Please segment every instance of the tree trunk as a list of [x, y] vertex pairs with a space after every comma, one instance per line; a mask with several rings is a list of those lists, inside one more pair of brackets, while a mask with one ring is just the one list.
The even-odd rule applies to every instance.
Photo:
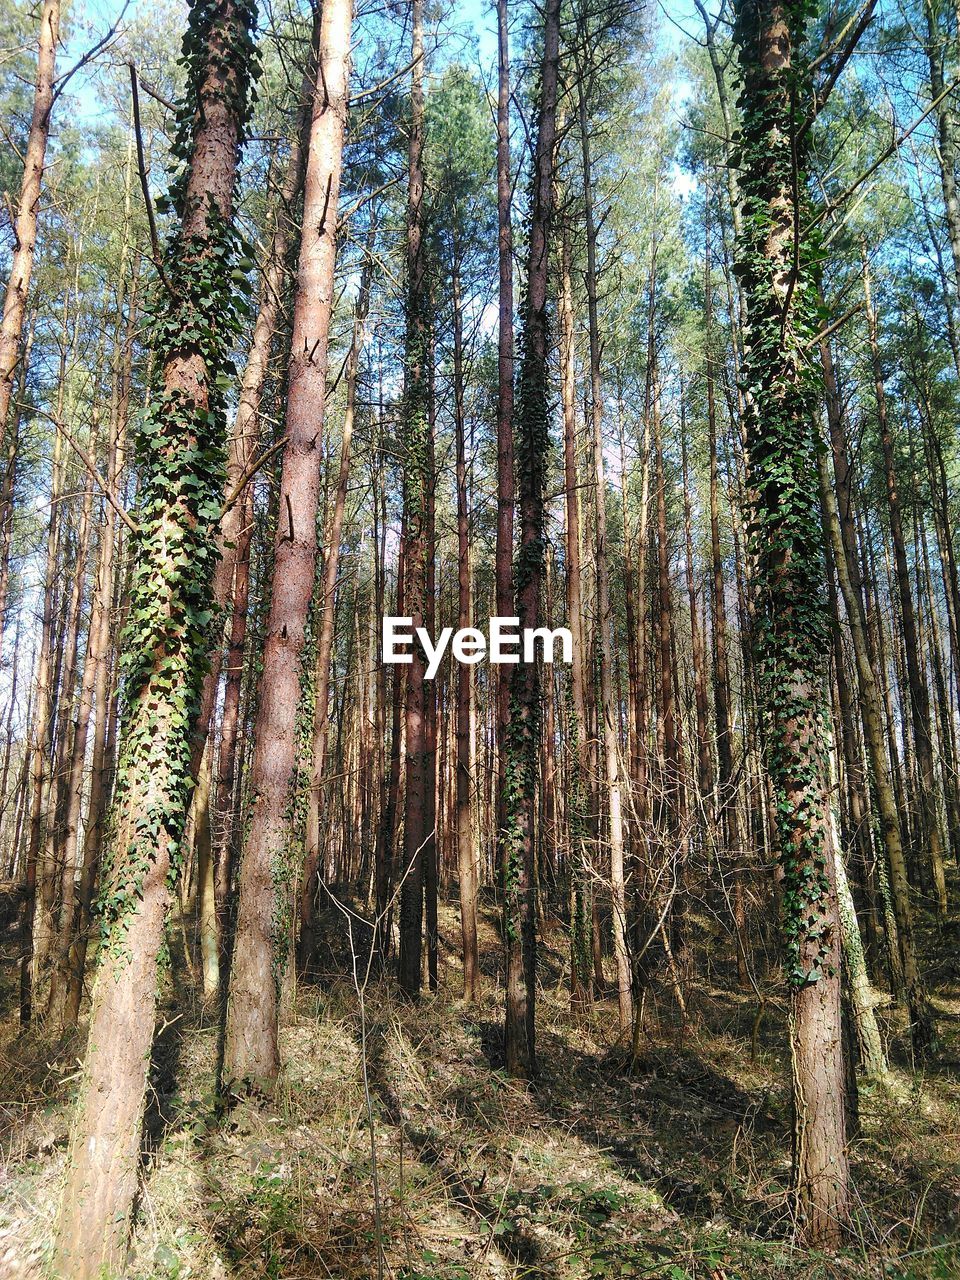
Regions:
[[250, 767], [251, 814], [240, 867], [236, 937], [231, 965], [224, 1037], [223, 1083], [228, 1088], [259, 1086], [271, 1089], [278, 1073], [278, 980], [286, 964], [287, 943], [291, 892], [289, 816], [297, 753], [296, 718], [301, 695], [302, 655], [317, 558], [316, 524], [323, 453], [320, 440], [326, 391], [328, 336], [333, 305], [338, 199], [347, 111], [352, 0], [326, 0], [322, 10], [319, 57], [304, 182], [304, 208], [287, 384], [286, 435], [280, 483], [272, 585]]
[[919, 776], [919, 832], [921, 841], [925, 846], [936, 899], [936, 909], [941, 919], [945, 918], [948, 906], [943, 857], [943, 845], [936, 802], [937, 783], [931, 734], [929, 692], [920, 654], [916, 617], [907, 558], [892, 435], [887, 414], [885, 389], [880, 360], [877, 319], [872, 302], [868, 261], [863, 251], [863, 276], [866, 312], [878, 418], [887, 491], [890, 530], [892, 538], [913, 731], [913, 740]]
[[[559, 51], [560, 0], [547, 0], [544, 16], [539, 115], [532, 181], [527, 287], [523, 316], [522, 356], [515, 419], [515, 455], [519, 464], [521, 535], [514, 569], [515, 611], [521, 629], [536, 628], [545, 556], [544, 518], [544, 488], [549, 435], [547, 284], [553, 209], [553, 179]], [[535, 1038], [536, 928], [535, 887], [537, 762], [539, 754], [540, 704], [539, 672], [536, 660], [516, 664], [510, 683], [510, 717], [507, 725], [501, 858], [504, 871], [506, 966], [505, 1048], [507, 1072], [519, 1076], [532, 1076], [536, 1071]]]
[[886, 1076], [887, 1068], [875, 1012], [878, 1001], [870, 983], [855, 907], [841, 850], [834, 831], [834, 854], [838, 901], [838, 913], [846, 975], [863, 1071], [868, 1078], [882, 1079]]
[[618, 735], [615, 714], [612, 665], [613, 655], [613, 624], [607, 544], [606, 488], [602, 424], [603, 403], [600, 370], [600, 342], [597, 295], [596, 229], [593, 206], [593, 188], [589, 125], [583, 82], [580, 76], [578, 84], [587, 262], [586, 281], [590, 353], [590, 398], [592, 418], [592, 437], [596, 500], [595, 551], [599, 645], [600, 712], [602, 716], [602, 747], [606, 787], [610, 846], [610, 872], [614, 958], [617, 972], [618, 1006], [621, 1032], [629, 1032], [633, 1021], [633, 1005], [630, 958], [627, 943], [627, 922], [624, 865], [624, 833]]
[[[403, 404], [404, 458], [404, 577], [405, 607], [414, 629], [425, 626], [427, 605], [428, 510], [432, 480], [429, 467], [430, 442], [428, 361], [430, 348], [423, 204], [424, 199], [423, 0], [412, 0], [412, 68], [408, 152], [407, 233], [407, 282]], [[400, 902], [399, 979], [402, 992], [411, 1000], [419, 997], [422, 982], [423, 884], [423, 852], [430, 833], [427, 827], [428, 750], [425, 675], [426, 659], [421, 645], [415, 641], [406, 679], [404, 712], [406, 764], [405, 770], [403, 863]]]
[[[514, 410], [514, 329], [513, 244], [511, 214], [512, 184], [510, 166], [510, 74], [509, 63], [508, 0], [497, 0], [498, 42], [497, 171], [499, 309], [498, 318], [497, 467], [497, 518], [495, 564], [495, 607], [498, 616], [510, 616], [513, 597], [512, 567], [513, 561], [515, 498], [513, 422]], [[510, 686], [509, 672], [502, 666], [496, 675], [497, 830], [504, 824], [503, 802], [506, 759], [505, 743], [509, 716]]]
[[202, 993], [205, 1001], [212, 1001], [218, 996], [220, 985], [220, 952], [218, 938], [215, 886], [215, 865], [212, 832], [211, 798], [213, 773], [212, 745], [209, 741], [199, 771], [193, 797], [192, 816], [194, 829], [193, 842], [197, 863], [197, 923], [200, 949]]
[[[474, 834], [472, 797], [474, 786], [473, 739], [471, 730], [473, 687], [472, 665], [460, 661], [457, 667], [456, 721], [456, 828], [465, 1000], [474, 1001], [480, 998], [480, 976], [477, 925], [477, 858]], [[454, 366], [454, 404], [456, 439], [457, 528], [458, 548], [458, 629], [470, 628], [473, 624], [469, 504], [464, 413], [463, 348], [459, 266], [455, 261], [453, 280]]]
[[705, 245], [705, 274], [704, 331], [709, 463], [709, 491], [713, 660], [713, 698], [716, 729], [717, 781], [716, 807], [722, 821], [722, 845], [726, 860], [719, 865], [720, 876], [725, 876], [727, 866], [732, 877], [733, 924], [736, 935], [737, 974], [739, 985], [745, 988], [749, 983], [744, 880], [744, 837], [741, 825], [734, 762], [732, 699], [728, 652], [729, 645], [723, 560], [720, 535], [719, 468], [716, 411], [716, 378], [713, 340], [713, 294], [710, 264], [710, 192], [706, 195], [708, 220]]
[[30, 727], [27, 768], [29, 807], [25, 859], [25, 891], [20, 936], [20, 1024], [25, 1027], [32, 1019], [37, 954], [42, 958], [52, 937], [53, 923], [48, 900], [49, 868], [40, 865], [46, 797], [52, 793], [48, 763], [52, 744], [55, 691], [54, 660], [58, 651], [54, 634], [57, 610], [58, 564], [63, 513], [61, 500], [64, 483], [63, 436], [58, 427], [55, 431], [51, 476], [50, 509], [47, 530], [40, 649], [37, 659], [32, 721]]
[[[261, 401], [269, 372], [271, 354], [281, 312], [290, 246], [297, 227], [294, 211], [303, 184], [321, 20], [321, 6], [316, 6], [308, 68], [302, 84], [300, 106], [284, 177], [268, 217], [271, 224], [253, 333], [241, 381], [237, 410], [228, 447], [225, 494], [234, 501], [222, 513], [219, 532], [220, 557], [213, 578], [213, 596], [218, 625], [229, 608], [226, 674], [215, 792], [210, 816], [219, 956], [227, 960], [228, 898], [234, 849], [228, 817], [236, 771], [236, 733], [246, 629], [253, 512], [252, 468], [260, 435]], [[192, 771], [197, 775], [211, 728], [222, 672], [223, 638], [219, 624], [202, 690], [199, 715], [193, 736]]]
[[580, 499], [576, 450], [576, 366], [569, 235], [566, 226], [562, 232], [560, 283], [558, 305], [560, 320], [561, 395], [564, 427], [564, 471], [566, 526], [566, 585], [567, 621], [572, 640], [572, 660], [570, 678], [570, 719], [568, 724], [569, 784], [567, 800], [567, 823], [571, 862], [571, 999], [574, 1004], [592, 1003], [593, 898], [587, 842], [589, 834], [587, 755], [585, 648], [583, 638], [583, 609], [581, 595]]
[[321, 587], [319, 639], [317, 649], [310, 780], [305, 837], [304, 859], [299, 906], [298, 965], [302, 972], [308, 967], [315, 947], [314, 922], [321, 839], [322, 793], [328, 741], [329, 688], [335, 616], [337, 575], [350, 469], [352, 437], [356, 405], [357, 379], [369, 301], [376, 220], [371, 218], [366, 241], [366, 251], [355, 309], [352, 341], [345, 368], [346, 400], [341, 437], [339, 468], [330, 524], [325, 536], [326, 550]]
[[20, 430], [23, 417], [23, 408], [37, 319], [35, 314], [29, 325], [17, 374], [17, 398], [7, 422], [5, 436], [0, 433], [3, 444], [4, 463], [0, 489], [0, 644], [5, 631], [10, 580], [10, 561], [13, 535], [14, 513], [17, 476], [20, 459]]
[[790, 1030], [794, 1107], [794, 1181], [802, 1233], [809, 1245], [837, 1245], [849, 1216], [848, 1162], [845, 1130], [839, 945], [835, 869], [825, 791], [825, 664], [829, 643], [820, 524], [816, 498], [816, 440], [811, 421], [817, 392], [806, 351], [817, 322], [816, 313], [801, 304], [812, 284], [812, 253], [798, 229], [811, 222], [806, 200], [805, 135], [797, 104], [807, 99], [795, 86], [807, 73], [796, 52], [802, 47], [806, 24], [805, 7], [790, 0], [738, 0], [734, 32], [743, 78], [740, 97], [743, 161], [740, 173], [742, 232], [738, 242], [738, 272], [748, 310], [742, 377], [751, 392], [746, 408], [751, 549], [755, 569], [756, 611], [753, 640], [758, 693], [764, 713], [766, 766], [773, 789], [790, 996]]
[[[960, 200], [957, 189], [957, 173], [958, 153], [952, 95], [943, 96], [945, 88], [943, 58], [948, 41], [941, 38], [937, 28], [935, 0], [924, 0], [924, 12], [927, 34], [926, 50], [929, 70], [931, 100], [941, 99], [934, 111], [937, 127], [937, 149], [944, 206], [944, 214], [954, 271], [954, 288], [960, 291]], [[954, 304], [949, 296], [944, 300], [948, 310], [953, 312]]]
[[94, 992], [87, 1052], [70, 1143], [67, 1180], [58, 1223], [55, 1270], [80, 1280], [123, 1266], [138, 1171], [143, 1107], [155, 1017], [159, 958], [172, 881], [176, 878], [190, 786], [190, 730], [196, 714], [208, 643], [208, 618], [222, 486], [223, 398], [217, 384], [237, 320], [235, 290], [229, 270], [230, 225], [240, 143], [248, 107], [252, 12], [245, 0], [222, 0], [213, 7], [191, 9], [188, 32], [195, 54], [189, 68], [187, 109], [178, 143], [187, 171], [176, 205], [181, 219], [163, 263], [169, 290], [161, 296], [153, 338], [156, 373], [143, 438], [139, 519], [126, 646], [126, 703], [113, 822], [112, 861], [103, 899], [103, 941]]
[[21, 351], [21, 342], [36, 244], [41, 189], [51, 112], [54, 100], [56, 51], [59, 38], [60, 0], [44, 0], [41, 11], [37, 71], [32, 114], [24, 160], [23, 175], [14, 226], [14, 246], [5, 294], [0, 332], [0, 439], [6, 440], [12, 398]]

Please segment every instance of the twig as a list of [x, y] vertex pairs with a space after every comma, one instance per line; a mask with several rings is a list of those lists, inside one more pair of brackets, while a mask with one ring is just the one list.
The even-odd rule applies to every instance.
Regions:
[[106, 480], [102, 476], [93, 460], [84, 448], [73, 437], [61, 421], [44, 410], [32, 405], [18, 402], [18, 407], [25, 409], [29, 412], [40, 414], [53, 424], [81, 460], [107, 500], [131, 532], [139, 533], [139, 527], [129, 514]]
[[273, 456], [284, 448], [288, 438], [284, 436], [247, 467], [225, 500], [223, 509], [224, 513], [232, 508], [249, 482], [256, 474]]
[[[168, 110], [175, 113], [177, 109], [176, 104], [164, 96], [156, 87], [146, 80], [141, 76], [138, 77], [139, 87], [143, 89], [149, 96]], [[135, 65], [132, 59], [128, 59], [128, 64], [131, 68]]]
[[156, 224], [153, 203], [149, 190], [145, 161], [141, 124], [138, 87], [136, 68], [132, 60], [129, 64], [138, 170], [143, 197], [148, 219], [153, 261], [164, 284], [169, 291], [170, 287], [163, 270], [162, 257]]
[[807, 341], [804, 345], [805, 350], [822, 343], [844, 324], [862, 309], [863, 303], [857, 303], [838, 318]]
[[[799, 138], [804, 137], [825, 105], [836, 83], [854, 52], [861, 38], [873, 19], [876, 0], [868, 0], [861, 13], [858, 21], [846, 45], [841, 51], [835, 63], [822, 86], [814, 91], [814, 99], [811, 112], [800, 131]], [[849, 22], [838, 39], [837, 45], [849, 27]]]
[[[812, 222], [811, 226], [816, 226], [835, 210], [845, 203], [853, 193], [869, 179], [890, 156], [894, 154], [922, 123], [940, 104], [946, 97], [960, 87], [960, 78], [952, 81], [899, 136], [892, 141], [889, 145], [867, 169], [834, 200], [827, 203]], [[841, 223], [836, 225], [831, 232], [825, 243], [829, 241]]]
[[129, 5], [130, 0], [125, 0], [122, 10], [116, 21], [100, 41], [99, 41], [78, 60], [71, 69], [60, 78], [51, 99], [50, 112], [56, 103], [59, 97], [74, 74], [91, 61], [108, 43], [116, 33]]

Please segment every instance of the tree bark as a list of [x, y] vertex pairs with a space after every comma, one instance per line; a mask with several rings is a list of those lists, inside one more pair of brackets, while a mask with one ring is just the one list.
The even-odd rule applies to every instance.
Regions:
[[60, 0], [44, 0], [41, 11], [38, 45], [38, 58], [33, 107], [25, 154], [20, 196], [14, 221], [14, 246], [10, 272], [6, 285], [0, 334], [0, 439], [6, 440], [12, 396], [21, 355], [21, 342], [36, 244], [40, 197], [51, 114], [54, 98], [56, 53], [59, 38]]
[[933, 882], [938, 916], [945, 918], [948, 906], [943, 856], [943, 845], [936, 802], [937, 783], [931, 734], [929, 692], [920, 654], [916, 615], [908, 565], [892, 433], [887, 412], [886, 395], [880, 357], [877, 319], [872, 299], [868, 261], [864, 250], [862, 261], [866, 311], [878, 420], [887, 493], [889, 522], [892, 540], [913, 731], [913, 740], [919, 778], [919, 834], [926, 851]]
[[[512, 184], [510, 162], [510, 89], [508, 0], [497, 0], [498, 46], [497, 153], [498, 267], [498, 379], [497, 402], [497, 518], [495, 564], [495, 603], [497, 616], [509, 616], [513, 597], [512, 567], [514, 544], [515, 493], [513, 424], [514, 408], [514, 326], [513, 243], [511, 213]], [[497, 830], [503, 825], [504, 817], [502, 803], [506, 762], [505, 745], [509, 713], [510, 683], [508, 670], [501, 668], [497, 674], [496, 698], [497, 798]]]
[[308, 967], [315, 947], [314, 926], [323, 805], [323, 776], [326, 765], [329, 711], [329, 688], [334, 631], [337, 575], [350, 469], [352, 438], [356, 406], [357, 380], [369, 299], [373, 262], [372, 254], [376, 227], [376, 219], [371, 219], [366, 240], [366, 248], [355, 309], [352, 341], [345, 368], [346, 400], [341, 437], [339, 469], [330, 522], [325, 536], [326, 552], [321, 583], [319, 639], [317, 649], [310, 780], [305, 837], [304, 864], [299, 902], [298, 965], [302, 972]]
[[249, 781], [251, 800], [249, 826], [240, 865], [236, 939], [231, 964], [224, 1039], [223, 1082], [226, 1088], [273, 1087], [279, 1068], [278, 1029], [278, 979], [286, 966], [291, 889], [289, 812], [295, 775], [297, 710], [301, 697], [302, 655], [317, 558], [316, 527], [323, 451], [320, 440], [326, 392], [328, 341], [334, 294], [338, 200], [347, 114], [352, 0], [326, 0], [322, 11], [318, 65], [304, 182], [304, 208], [287, 385], [286, 436], [280, 482], [270, 605], [265, 639]]
[[574, 1004], [592, 1003], [593, 900], [588, 849], [589, 823], [587, 761], [588, 756], [585, 657], [581, 587], [581, 549], [579, 484], [576, 450], [576, 364], [569, 233], [564, 225], [561, 240], [561, 263], [558, 307], [560, 322], [561, 395], [564, 429], [564, 473], [566, 525], [566, 586], [567, 620], [572, 640], [572, 660], [570, 678], [570, 718], [568, 723], [570, 784], [567, 799], [567, 823], [571, 863], [571, 999]]
[[[709, 493], [713, 670], [713, 696], [716, 731], [717, 775], [716, 807], [722, 822], [722, 846], [733, 882], [733, 923], [736, 936], [737, 976], [741, 988], [749, 985], [744, 876], [744, 837], [741, 825], [735, 774], [731, 684], [728, 658], [729, 643], [722, 547], [720, 534], [719, 471], [716, 410], [716, 374], [713, 341], [713, 292], [711, 271], [710, 196], [707, 192], [707, 229], [705, 245], [704, 337], [709, 461]], [[726, 872], [722, 861], [719, 868], [722, 877]]]
[[[412, 64], [406, 224], [407, 283], [403, 405], [404, 457], [404, 577], [405, 607], [414, 629], [425, 626], [428, 608], [427, 589], [429, 542], [430, 466], [429, 319], [424, 238], [424, 169], [423, 28], [424, 0], [412, 0]], [[428, 748], [426, 661], [422, 646], [415, 641], [406, 679], [404, 711], [406, 764], [405, 769], [403, 862], [400, 900], [399, 980], [402, 991], [410, 1000], [419, 998], [422, 978], [424, 848], [432, 834], [427, 826]]]
[[[550, 240], [553, 217], [553, 179], [559, 56], [560, 0], [547, 0], [544, 15], [539, 113], [532, 182], [527, 287], [523, 316], [522, 358], [515, 416], [515, 456], [519, 465], [520, 544], [514, 565], [515, 611], [521, 630], [536, 628], [545, 558], [544, 491], [549, 435], [548, 402], [548, 331], [547, 292]], [[506, 958], [505, 1054], [508, 1073], [528, 1077], [536, 1072], [535, 1035], [536, 936], [535, 869], [537, 824], [536, 805], [541, 696], [537, 661], [517, 663], [510, 682], [510, 716], [507, 728], [501, 856], [505, 886], [504, 927]]]
[[45, 799], [51, 792], [48, 763], [52, 744], [55, 694], [54, 660], [58, 651], [54, 634], [57, 611], [58, 566], [63, 510], [60, 501], [64, 484], [63, 435], [57, 426], [55, 430], [51, 475], [50, 510], [47, 529], [40, 648], [37, 660], [32, 720], [30, 727], [27, 770], [29, 805], [29, 817], [26, 836], [24, 897], [20, 935], [20, 1024], [25, 1027], [32, 1019], [37, 956], [43, 957], [52, 937], [53, 923], [48, 900], [49, 867], [41, 866], [40, 852], [43, 839]]
[[850, 1216], [844, 1107], [845, 1080], [841, 1036], [840, 951], [835, 869], [825, 787], [825, 663], [829, 644], [820, 522], [816, 499], [816, 438], [811, 424], [817, 391], [805, 349], [817, 320], [801, 303], [812, 284], [811, 251], [799, 229], [807, 225], [805, 134], [797, 103], [807, 99], [795, 86], [808, 76], [800, 54], [806, 27], [805, 7], [790, 0], [737, 0], [734, 33], [743, 79], [740, 97], [743, 160], [740, 179], [742, 233], [738, 240], [738, 272], [747, 306], [747, 328], [741, 376], [751, 392], [746, 408], [751, 550], [757, 603], [753, 639], [758, 694], [764, 713], [766, 766], [773, 790], [790, 997], [790, 1035], [794, 1106], [794, 1184], [802, 1234], [810, 1245], [836, 1245]]
[[223, 404], [215, 379], [221, 375], [235, 293], [227, 265], [213, 266], [230, 248], [222, 230], [230, 225], [240, 143], [248, 106], [252, 11], [243, 0], [222, 0], [208, 8], [191, 10], [188, 32], [195, 51], [179, 143], [187, 171], [177, 204], [180, 220], [164, 264], [171, 291], [162, 295], [152, 338], [158, 360], [144, 436], [139, 527], [131, 587], [131, 611], [126, 643], [126, 702], [113, 823], [112, 859], [103, 901], [103, 940], [93, 998], [87, 1052], [70, 1143], [67, 1179], [58, 1222], [55, 1270], [80, 1280], [123, 1266], [138, 1171], [143, 1106], [156, 1009], [159, 958], [172, 881], [176, 877], [190, 787], [190, 729], [196, 715], [207, 647], [207, 624], [222, 480]]
[[602, 718], [602, 748], [607, 797], [613, 942], [617, 978], [618, 1006], [621, 1032], [629, 1032], [633, 1021], [633, 1002], [630, 959], [627, 941], [627, 918], [624, 861], [624, 832], [620, 761], [613, 686], [613, 623], [607, 543], [606, 487], [602, 423], [603, 406], [600, 364], [600, 340], [597, 295], [596, 227], [593, 204], [593, 185], [589, 123], [582, 75], [578, 80], [579, 114], [587, 259], [586, 282], [590, 356], [590, 395], [596, 504], [595, 551], [599, 645], [600, 711]]
[[[474, 788], [473, 738], [471, 721], [474, 692], [473, 670], [470, 664], [461, 661], [457, 666], [456, 723], [456, 829], [465, 1001], [477, 1001], [480, 996], [480, 975], [477, 924], [477, 854], [474, 834], [472, 797]], [[462, 630], [473, 625], [469, 503], [468, 499], [463, 374], [463, 344], [459, 265], [455, 262], [453, 277], [454, 369], [454, 405], [456, 440], [457, 531], [458, 547], [458, 627]]]

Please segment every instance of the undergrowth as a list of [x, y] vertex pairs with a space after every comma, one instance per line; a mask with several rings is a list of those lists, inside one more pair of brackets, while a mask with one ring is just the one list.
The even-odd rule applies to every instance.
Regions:
[[[842, 1253], [825, 1257], [795, 1249], [789, 1207], [789, 1119], [780, 1012], [774, 998], [752, 1054], [755, 1002], [721, 983], [697, 988], [685, 1026], [678, 1026], [667, 988], [652, 993], [645, 1043], [633, 1060], [612, 1037], [616, 1011], [604, 1002], [582, 1017], [571, 1015], [563, 983], [561, 937], [547, 938], [541, 996], [541, 1075], [532, 1086], [512, 1081], [501, 1068], [501, 994], [493, 978], [499, 946], [491, 916], [483, 924], [486, 991], [479, 1005], [459, 1001], [456, 915], [444, 908], [441, 990], [413, 1006], [401, 1003], [390, 980], [375, 981], [364, 993], [363, 1012], [337, 947], [320, 957], [322, 972], [299, 988], [296, 1017], [282, 1031], [284, 1075], [271, 1103], [220, 1113], [213, 1088], [218, 1036], [214, 1018], [198, 1003], [167, 1008], [151, 1078], [144, 1177], [126, 1280], [317, 1280], [633, 1280], [845, 1280], [856, 1277], [945, 1280], [960, 1276], [957, 1212], [960, 1205], [960, 1091], [947, 1050], [939, 1074], [919, 1075], [895, 1066], [888, 1087], [860, 1087], [860, 1131], [850, 1144], [857, 1212], [854, 1232]], [[82, 1036], [52, 1045], [38, 1032], [24, 1039], [10, 1023], [4, 1031], [1, 1092], [4, 1127], [0, 1189], [0, 1277], [41, 1277], [48, 1256]], [[943, 983], [937, 1001], [949, 1035], [957, 1015], [956, 988]], [[903, 1037], [894, 1012], [885, 1027], [894, 1049]], [[339, 937], [333, 915], [326, 937]], [[366, 1071], [359, 1045], [366, 1031]]]

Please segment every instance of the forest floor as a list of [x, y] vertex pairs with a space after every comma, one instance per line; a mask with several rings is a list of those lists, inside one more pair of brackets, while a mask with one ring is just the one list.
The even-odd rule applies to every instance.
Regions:
[[[335, 979], [300, 984], [295, 1015], [282, 1031], [283, 1083], [267, 1105], [239, 1104], [225, 1117], [218, 1113], [213, 1085], [218, 1046], [215, 1010], [168, 1000], [151, 1077], [145, 1171], [127, 1280], [382, 1280], [627, 1280], [738, 1280], [897, 1277], [901, 1280], [952, 1280], [960, 1276], [960, 962], [955, 939], [941, 939], [931, 981], [944, 1040], [935, 1068], [920, 1075], [895, 1062], [904, 1041], [897, 1011], [883, 1012], [894, 1064], [887, 1087], [860, 1086], [860, 1133], [850, 1142], [857, 1228], [840, 1255], [811, 1255], [794, 1248], [789, 1205], [789, 1114], [782, 1005], [771, 974], [770, 1001], [751, 1053], [757, 1002], [718, 974], [692, 991], [682, 1032], [668, 988], [651, 1001], [643, 1049], [634, 1063], [615, 1041], [616, 1004], [601, 1001], [586, 1015], [572, 1015], [563, 980], [563, 933], [546, 930], [538, 1019], [541, 1074], [533, 1086], [511, 1080], [503, 1070], [496, 914], [485, 908], [482, 926], [485, 997], [473, 1007], [460, 1001], [458, 913], [449, 904], [441, 909], [441, 989], [412, 1007], [399, 1002], [392, 983], [378, 980], [359, 992], [343, 950], [320, 957]], [[0, 1278], [42, 1277], [65, 1155], [71, 1101], [84, 1041], [80, 1033], [56, 1044], [39, 1031], [20, 1034], [9, 999], [0, 1045]], [[3, 939], [3, 995], [13, 995], [16, 966]], [[343, 937], [343, 916], [331, 915], [327, 936]]]

